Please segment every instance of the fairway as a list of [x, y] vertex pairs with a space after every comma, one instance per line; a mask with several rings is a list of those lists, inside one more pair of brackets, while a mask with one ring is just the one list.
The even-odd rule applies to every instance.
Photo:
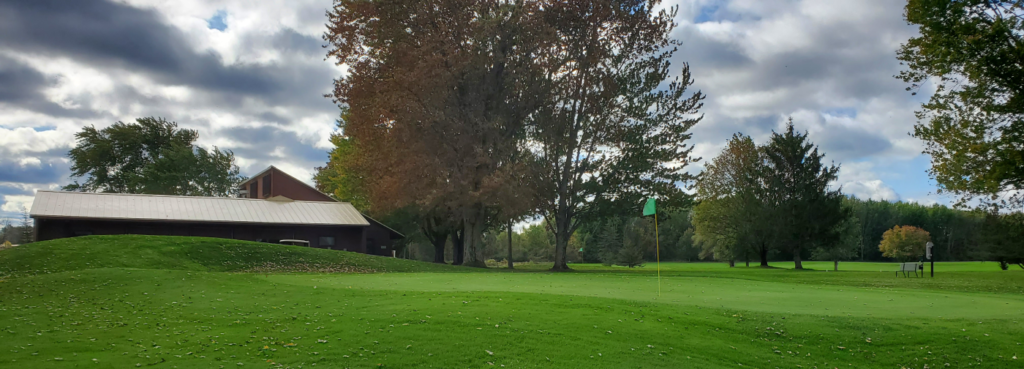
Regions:
[[[661, 297], [655, 269], [577, 265], [572, 273], [548, 273], [542, 265], [529, 265], [516, 272], [449, 267], [341, 252], [294, 247], [171, 237], [86, 237], [73, 242], [52, 241], [0, 252], [0, 264], [7, 275], [0, 284], [0, 368], [134, 367], [177, 368], [261, 367], [308, 368], [432, 367], [437, 368], [579, 368], [925, 368], [1019, 368], [1024, 362], [1024, 292], [1024, 270], [1001, 271], [992, 263], [947, 263], [934, 278], [897, 278], [886, 263], [842, 263], [840, 272], [787, 270], [781, 263], [770, 269], [737, 267], [708, 263], [663, 263]], [[265, 260], [281, 260], [271, 268]]]
[[327, 276], [276, 275], [265, 278], [270, 282], [329, 288], [352, 288], [370, 290], [462, 292], [485, 291], [501, 291], [597, 297], [654, 302], [666, 304], [793, 314], [811, 314], [824, 316], [962, 318], [1024, 318], [1024, 296], [1011, 294], [952, 292], [907, 288], [878, 288], [756, 281], [718, 277], [685, 277], [665, 276], [662, 281], [662, 294], [658, 296], [657, 278], [649, 273], [641, 275], [520, 273], [475, 275], [471, 279], [461, 275], [431, 273], [395, 274]]

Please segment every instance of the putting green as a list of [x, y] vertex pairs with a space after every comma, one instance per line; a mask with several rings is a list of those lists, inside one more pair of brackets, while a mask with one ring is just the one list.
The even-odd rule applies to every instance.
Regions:
[[852, 316], [937, 318], [1006, 319], [1024, 318], [1024, 297], [1006, 294], [934, 291], [917, 289], [873, 288], [770, 282], [720, 278], [690, 277], [662, 277], [662, 297], [658, 297], [657, 277], [647, 275], [506, 273], [453, 274], [449, 273], [393, 273], [365, 275], [273, 275], [261, 277], [271, 282], [327, 288], [347, 288], [368, 290], [469, 292], [473, 291], [518, 292], [612, 298], [763, 312], [833, 316]]

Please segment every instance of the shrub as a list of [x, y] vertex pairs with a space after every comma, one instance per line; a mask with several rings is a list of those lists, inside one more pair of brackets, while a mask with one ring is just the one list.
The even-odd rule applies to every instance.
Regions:
[[902, 262], [910, 261], [918, 258], [925, 253], [926, 243], [930, 241], [930, 233], [918, 227], [910, 226], [897, 226], [885, 232], [879, 245], [879, 249], [885, 257], [890, 257]]

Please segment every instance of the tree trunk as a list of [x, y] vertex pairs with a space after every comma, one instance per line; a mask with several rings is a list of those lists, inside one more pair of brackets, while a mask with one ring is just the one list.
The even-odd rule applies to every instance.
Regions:
[[834, 271], [838, 271], [838, 260], [834, 260]]
[[730, 259], [729, 262], [729, 267], [731, 268], [735, 267], [735, 261], [734, 259]]
[[512, 221], [509, 221], [507, 226], [508, 246], [508, 254], [507, 259], [508, 269], [514, 269], [513, 261], [512, 259], [513, 255], [512, 238]]
[[473, 212], [472, 210], [464, 220], [463, 242], [465, 246], [465, 252], [466, 256], [463, 265], [474, 267], [486, 267], [486, 264], [478, 257], [478, 249], [482, 244], [482, 235], [485, 221], [483, 213], [479, 208], [479, 206], [475, 206]]
[[768, 250], [767, 245], [763, 242], [762, 241], [761, 246], [759, 251], [760, 261], [760, 266], [763, 267], [769, 267], [767, 258]]
[[464, 255], [463, 230], [454, 230], [451, 234], [452, 243], [453, 247], [452, 254], [453, 258], [452, 265], [462, 265], [464, 260]]
[[795, 248], [794, 251], [794, 255], [795, 269], [799, 270], [803, 269], [802, 265], [800, 252], [800, 248]]
[[568, 215], [568, 205], [560, 206], [555, 215], [555, 254], [555, 261], [551, 271], [567, 271], [571, 269], [567, 265], [567, 247], [570, 236], [571, 238], [570, 229], [571, 218]]
[[445, 248], [448, 238], [448, 234], [443, 234], [442, 236], [433, 238], [431, 241], [434, 248], [435, 254], [433, 263], [445, 264]]

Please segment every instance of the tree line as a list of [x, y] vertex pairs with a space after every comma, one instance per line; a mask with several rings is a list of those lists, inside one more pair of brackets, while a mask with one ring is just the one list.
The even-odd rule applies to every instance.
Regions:
[[21, 245], [30, 243], [34, 241], [35, 230], [27, 209], [23, 208], [21, 216], [17, 223], [9, 218], [0, 219], [0, 245], [12, 244], [17, 245]]

